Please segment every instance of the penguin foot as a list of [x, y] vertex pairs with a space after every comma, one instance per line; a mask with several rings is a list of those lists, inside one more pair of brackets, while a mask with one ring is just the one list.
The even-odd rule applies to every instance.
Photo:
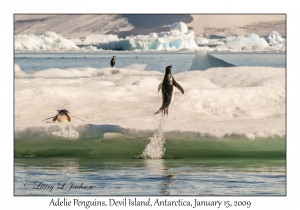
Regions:
[[167, 114], [168, 116], [168, 109], [167, 107], [164, 111], [164, 115]]
[[159, 114], [162, 110], [165, 116], [166, 113], [168, 116], [168, 108], [164, 108], [166, 109], [160, 109], [156, 112], [153, 114]]

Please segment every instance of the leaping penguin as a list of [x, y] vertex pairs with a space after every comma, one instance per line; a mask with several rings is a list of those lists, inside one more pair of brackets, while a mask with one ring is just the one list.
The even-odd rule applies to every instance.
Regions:
[[[65, 109], [60, 109], [62, 110], [57, 110], [58, 114], [55, 116], [42, 120], [42, 121], [46, 121], [45, 120], [53, 118], [52, 120], [54, 123], [57, 119], [58, 122], [70, 122], [71, 120], [71, 115], [69, 111]], [[75, 118], [83, 121], [84, 123], [85, 121], [74, 116], [73, 117]]]
[[175, 86], [176, 87], [180, 90], [182, 94], [184, 94], [184, 90], [183, 89], [175, 80], [171, 72], [172, 68], [172, 65], [166, 67], [165, 74], [163, 81], [159, 84], [158, 89], [158, 93], [162, 88], [162, 105], [160, 109], [154, 114], [157, 114], [163, 111], [165, 115], [166, 113], [168, 116], [168, 109], [172, 102], [174, 98], [175, 91], [173, 87]]
[[113, 56], [110, 63], [111, 67], [114, 67], [115, 65], [115, 60], [116, 56]]

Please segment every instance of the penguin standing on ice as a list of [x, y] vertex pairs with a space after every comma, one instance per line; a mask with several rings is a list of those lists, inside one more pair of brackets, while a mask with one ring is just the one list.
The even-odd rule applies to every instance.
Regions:
[[114, 67], [115, 65], [115, 60], [116, 56], [113, 56], [110, 63], [111, 67]]
[[168, 114], [168, 109], [172, 102], [174, 98], [175, 90], [174, 91], [174, 86], [180, 90], [182, 94], [184, 94], [184, 90], [183, 89], [175, 80], [171, 72], [172, 70], [172, 65], [166, 67], [164, 79], [163, 80], [158, 87], [158, 93], [162, 88], [162, 105], [160, 109], [154, 114], [156, 114], [160, 113], [162, 111], [165, 113], [163, 114]]
[[[58, 122], [70, 122], [71, 120], [71, 115], [69, 111], [65, 109], [60, 109], [62, 110], [57, 110], [57, 113], [59, 113], [55, 116], [48, 118], [44, 120], [41, 121], [44, 121], [48, 119], [53, 118], [52, 120], [54, 123], [57, 119]], [[75, 118], [80, 120], [82, 119], [76, 118], [78, 117], [72, 116]], [[82, 120], [83, 121], [85, 122], [86, 121]]]

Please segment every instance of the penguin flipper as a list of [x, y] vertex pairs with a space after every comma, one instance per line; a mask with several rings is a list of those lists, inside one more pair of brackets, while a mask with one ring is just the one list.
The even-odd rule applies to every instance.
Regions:
[[73, 115], [72, 117], [80, 120], [84, 122], [85, 122], [85, 121]]
[[41, 122], [55, 117], [56, 116], [51, 116], [53, 117], [50, 117], [41, 121]]
[[58, 118], [58, 113], [53, 119], [52, 121], [55, 122]]
[[71, 121], [71, 117], [69, 113], [68, 114], [67, 112], [66, 117], [69, 122]]
[[160, 91], [162, 84], [162, 82], [161, 82], [158, 87], [158, 93]]
[[184, 94], [184, 90], [183, 89], [179, 84], [179, 83], [176, 82], [174, 78], [173, 79], [173, 85], [179, 89], [180, 90], [182, 94]]

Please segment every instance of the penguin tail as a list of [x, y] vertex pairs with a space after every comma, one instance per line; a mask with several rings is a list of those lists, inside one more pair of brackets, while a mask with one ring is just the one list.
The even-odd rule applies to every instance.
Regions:
[[168, 116], [168, 107], [162, 106], [158, 111], [153, 114], [160, 114], [158, 113], [163, 112], [165, 116], [166, 113]]
[[153, 114], [158, 114], [163, 110], [159, 109], [158, 111]]

